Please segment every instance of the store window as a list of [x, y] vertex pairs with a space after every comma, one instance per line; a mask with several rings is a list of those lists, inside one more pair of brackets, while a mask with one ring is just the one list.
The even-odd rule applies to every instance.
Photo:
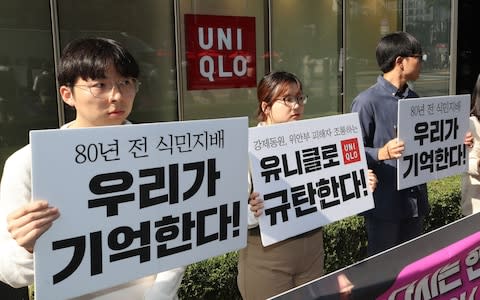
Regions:
[[380, 38], [385, 34], [396, 31], [401, 30], [401, 1], [394, 0], [378, 1], [367, 1], [347, 0], [345, 3], [345, 36], [344, 91], [345, 99], [344, 108], [346, 112], [350, 111], [352, 101], [360, 92], [366, 89], [375, 83], [377, 77], [381, 72], [377, 64], [375, 56], [375, 49]]
[[[57, 1], [59, 19], [60, 41], [62, 49], [70, 41], [76, 38], [97, 36], [115, 39], [121, 43], [133, 54], [140, 66], [140, 80], [142, 84], [135, 100], [134, 107], [129, 119], [135, 123], [140, 122], [170, 121], [178, 119], [176, 84], [174, 29], [174, 16], [173, 1], [140, 0], [134, 3], [126, 0], [105, 0], [100, 2], [95, 0], [76, 1], [70, 0]], [[72, 111], [66, 108], [67, 121], [73, 117]]]
[[451, 45], [451, 9], [449, 0], [441, 0], [434, 3], [425, 0], [419, 1], [410, 0], [400, 1], [395, 0], [383, 1], [364, 1], [346, 0], [345, 5], [345, 33], [345, 67], [344, 71], [345, 111], [349, 111], [352, 101], [357, 94], [375, 83], [377, 76], [381, 74], [375, 59], [375, 49], [380, 37], [388, 33], [400, 30], [404, 30], [412, 34], [421, 42], [424, 52], [422, 71], [420, 77], [417, 81], [410, 83], [418, 94], [422, 97], [444, 95], [448, 95], [450, 91], [451, 70], [450, 65], [451, 58], [449, 53]]
[[340, 63], [339, 59], [341, 46], [341, 1], [325, 1], [309, 0], [303, 1], [271, 0], [272, 18], [271, 26], [272, 34], [272, 47], [271, 51], [272, 61], [272, 70], [283, 70], [295, 73], [303, 81], [305, 92], [308, 96], [308, 101], [305, 111], [306, 118], [337, 114], [342, 112], [341, 103], [341, 82]]
[[0, 38], [3, 44], [0, 48], [0, 166], [3, 166], [5, 160], [9, 155], [29, 142], [28, 135], [30, 129], [57, 128], [58, 124], [52, 41], [49, 1], [36, 1], [19, 0], [15, 1], [3, 1], [0, 5]]
[[[416, 91], [422, 96], [447, 95], [451, 88], [451, 0], [430, 1], [396, 0], [375, 1], [259, 0], [213, 0], [171, 1], [140, 0], [133, 5], [129, 0], [87, 0], [83, 1], [63, 0], [57, 1], [60, 48], [73, 39], [86, 36], [101, 36], [113, 38], [124, 44], [134, 55], [140, 63], [142, 84], [130, 118], [134, 122], [148, 122], [244, 116], [250, 116], [250, 126], [256, 124], [256, 84], [268, 70], [285, 70], [298, 74], [305, 86], [305, 92], [309, 97], [305, 117], [309, 118], [348, 112], [354, 97], [361, 91], [373, 84], [380, 73], [375, 58], [375, 47], [380, 37], [387, 33], [403, 29], [417, 36], [424, 48], [424, 62], [420, 79], [413, 83]], [[0, 164], [12, 152], [28, 142], [28, 130], [39, 128], [55, 128], [59, 126], [53, 56], [50, 1], [19, 1], [3, 1], [0, 5], [0, 37], [10, 45], [0, 50]], [[65, 106], [66, 121], [70, 121], [75, 113]]]
[[249, 116], [251, 125], [256, 123], [254, 116], [256, 105], [256, 87], [257, 83], [265, 73], [265, 37], [264, 2], [256, 0], [229, 0], [225, 1], [207, 0], [180, 1], [180, 38], [182, 46], [180, 50], [182, 67], [181, 72], [182, 83], [181, 97], [184, 119], [199, 119], [241, 116]]
[[[451, 0], [441, 0], [433, 2], [424, 0], [422, 1], [406, 0], [405, 3], [406, 10], [405, 19], [405, 25], [406, 31], [413, 34], [421, 43], [423, 48], [424, 60], [420, 77], [413, 85], [418, 94], [423, 97], [431, 96], [448, 95], [450, 92], [450, 82], [451, 58], [450, 54], [451, 42]], [[455, 93], [454, 89], [451, 93]]]

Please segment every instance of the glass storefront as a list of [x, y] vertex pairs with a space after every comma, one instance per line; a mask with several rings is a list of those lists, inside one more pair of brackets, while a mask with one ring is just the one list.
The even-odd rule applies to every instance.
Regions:
[[[29, 130], [56, 128], [74, 118], [74, 111], [63, 103], [58, 94], [56, 85], [55, 62], [61, 50], [72, 40], [81, 37], [101, 36], [117, 40], [126, 46], [139, 62], [141, 86], [130, 118], [133, 123], [153, 122], [248, 116], [250, 126], [256, 125], [255, 113], [257, 106], [256, 85], [266, 72], [283, 70], [295, 73], [303, 81], [305, 92], [309, 98], [305, 111], [306, 119], [349, 112], [352, 101], [358, 93], [374, 84], [380, 72], [375, 59], [375, 48], [380, 37], [387, 33], [402, 30], [410, 32], [420, 40], [424, 51], [421, 77], [413, 85], [419, 96], [434, 96], [455, 94], [457, 78], [456, 67], [456, 29], [455, 0], [386, 0], [382, 1], [364, 0], [162, 0], [86, 0], [82, 1], [64, 0], [2, 1], [0, 5], [0, 37], [4, 45], [0, 49], [0, 169], [9, 155], [29, 142]], [[475, 66], [468, 70], [472, 76]]]
[[271, 29], [272, 52], [277, 56], [272, 62], [272, 70], [288, 70], [298, 75], [304, 84], [305, 92], [309, 98], [305, 113], [306, 118], [337, 114], [342, 112], [341, 101], [341, 77], [340, 60], [342, 31], [341, 33], [342, 9], [340, 1], [318, 1], [312, 0], [295, 2], [286, 0], [276, 0], [271, 3], [271, 12], [272, 16]]
[[416, 91], [423, 97], [443, 95], [449, 95], [451, 80], [456, 81], [451, 76], [451, 63], [452, 57], [450, 56], [451, 48], [451, 13], [452, 9], [450, 0], [441, 0], [433, 2], [409, 0], [405, 2], [405, 30], [416, 36], [422, 44], [424, 55], [421, 77], [413, 84]]
[[0, 38], [2, 42], [0, 49], [0, 165], [3, 169], [4, 160], [13, 152], [28, 143], [28, 133], [29, 129], [57, 128], [58, 124], [53, 52], [52, 36], [49, 1], [33, 1], [20, 0], [18, 1], [3, 1], [0, 5]]
[[[245, 0], [241, 1], [235, 0], [220, 1], [212, 0], [204, 0], [200, 1], [180, 1], [179, 14], [180, 24], [179, 29], [181, 46], [180, 51], [181, 59], [179, 72], [182, 80], [181, 91], [182, 98], [178, 100], [182, 103], [183, 110], [181, 118], [186, 120], [240, 116], [250, 116], [250, 124], [255, 124], [253, 116], [256, 108], [256, 87], [195, 88], [189, 89], [187, 85], [187, 73], [190, 72], [186, 61], [191, 52], [187, 50], [186, 43], [191, 41], [185, 36], [186, 30], [185, 15], [205, 15], [207, 19], [214, 16], [225, 19], [238, 16], [245, 17], [253, 17], [254, 29], [254, 39], [256, 47], [256, 70], [254, 75], [258, 81], [266, 71], [264, 62], [267, 57], [265, 27], [266, 9], [262, 1], [254, 0]], [[204, 51], [211, 51], [208, 56], [209, 60], [199, 67], [216, 72], [233, 69], [230, 65], [233, 61], [222, 55], [218, 48], [219, 41], [215, 38], [220, 37], [219, 29], [233, 29], [241, 20], [234, 20], [231, 25], [218, 25], [214, 22], [207, 22], [204, 30], [211, 30], [212, 46]], [[236, 41], [236, 30], [231, 30], [232, 39]], [[245, 49], [235, 45], [231, 46], [240, 52]], [[205, 32], [205, 43], [208, 43], [208, 37]], [[201, 56], [202, 52], [196, 51], [197, 55]], [[218, 78], [213, 78], [212, 85]], [[245, 38], [244, 30], [241, 38]], [[222, 22], [218, 18], [216, 22]]]
[[[81, 1], [63, 0], [58, 2], [58, 7], [60, 42], [62, 48], [73, 39], [81, 37], [100, 36], [114, 39], [120, 42], [130, 50], [139, 64], [141, 72], [140, 76], [141, 88], [136, 98], [133, 111], [129, 119], [134, 122], [172, 121], [178, 119], [176, 84], [174, 28], [174, 10], [172, 1], [143, 0], [133, 5], [131, 1], [117, 1], [111, 0], [101, 1], [91, 0]], [[67, 119], [73, 115], [69, 112]]]
[[360, 1], [350, 0], [345, 2], [344, 12], [345, 18], [345, 22], [344, 67], [344, 111], [350, 111], [351, 104], [356, 95], [376, 82], [376, 78], [381, 72], [377, 64], [375, 56], [375, 50], [380, 37], [390, 32], [401, 30], [401, 21], [402, 12], [399, 8], [400, 2], [395, 0], [385, 1]]
[[[385, 33], [404, 29], [416, 35], [424, 46], [426, 59], [421, 77], [414, 85], [420, 96], [444, 95], [455, 92], [451, 70], [452, 10], [449, 0], [432, 1], [394, 0], [379, 1], [357, 0], [333, 1], [249, 0], [190, 0], [165, 1], [143, 0], [133, 3], [127, 0], [33, 1], [17, 0], [0, 3], [0, 36], [9, 45], [0, 50], [0, 166], [8, 155], [28, 142], [28, 130], [40, 128], [55, 128], [73, 118], [73, 111], [63, 105], [56, 92], [55, 82], [54, 57], [72, 39], [83, 36], [103, 36], [118, 40], [127, 46], [140, 63], [142, 84], [130, 119], [134, 122], [149, 122], [244, 116], [250, 117], [250, 125], [255, 125], [256, 95], [255, 85], [265, 73], [271, 70], [286, 70], [297, 74], [303, 82], [309, 98], [306, 110], [306, 118], [350, 112], [351, 102], [357, 93], [371, 85], [380, 73], [375, 60], [375, 47], [378, 40]], [[204, 85], [191, 86], [192, 62], [201, 58], [200, 75], [207, 78], [210, 71], [212, 78]], [[196, 42], [205, 52], [192, 52], [191, 27], [192, 21], [205, 35]], [[233, 79], [233, 84], [215, 85], [216, 76], [223, 81], [222, 72]], [[245, 75], [250, 81], [236, 84], [233, 70]], [[231, 56], [225, 55], [223, 47], [229, 48]]]

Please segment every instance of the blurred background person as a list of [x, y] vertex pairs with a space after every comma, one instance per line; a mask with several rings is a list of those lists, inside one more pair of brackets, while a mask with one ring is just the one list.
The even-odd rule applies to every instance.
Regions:
[[469, 130], [472, 134], [474, 138], [473, 147], [469, 149], [469, 159], [467, 172], [462, 175], [462, 184], [461, 211], [464, 216], [479, 212], [480, 210], [480, 73], [478, 76], [471, 95], [471, 109], [469, 123]]

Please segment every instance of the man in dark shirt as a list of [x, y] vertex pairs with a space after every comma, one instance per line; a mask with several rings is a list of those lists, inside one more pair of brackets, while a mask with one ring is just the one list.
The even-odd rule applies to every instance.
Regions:
[[[411, 239], [423, 233], [424, 220], [430, 209], [428, 199], [426, 183], [402, 190], [397, 190], [397, 170], [396, 159], [400, 158], [404, 150], [404, 143], [396, 137], [398, 106], [398, 100], [408, 98], [418, 98], [417, 94], [410, 88], [407, 82], [417, 80], [419, 76], [422, 62], [422, 48], [420, 42], [411, 34], [404, 32], [395, 32], [386, 35], [380, 39], [376, 49], [376, 58], [383, 75], [378, 76], [377, 81], [373, 86], [362, 92], [352, 102], [352, 112], [358, 112], [368, 164], [378, 177], [377, 187], [373, 195], [375, 204], [375, 208], [364, 213], [368, 239], [367, 255], [372, 255]], [[468, 131], [463, 142], [469, 147], [473, 147], [473, 135]]]
[[423, 231], [424, 218], [430, 210], [425, 184], [397, 191], [396, 168], [396, 159], [400, 158], [404, 149], [404, 143], [396, 138], [398, 100], [406, 98], [415, 98], [419, 96], [408, 86], [407, 81], [415, 81], [419, 77], [422, 60], [422, 47], [416, 38], [405, 32], [396, 32], [384, 36], [379, 42], [376, 49], [376, 58], [383, 75], [378, 76], [376, 84], [359, 94], [352, 103], [352, 112], [358, 112], [359, 116], [368, 164], [374, 171], [379, 179], [374, 195], [375, 208], [364, 213], [368, 239], [368, 255], [372, 255], [420, 235]]

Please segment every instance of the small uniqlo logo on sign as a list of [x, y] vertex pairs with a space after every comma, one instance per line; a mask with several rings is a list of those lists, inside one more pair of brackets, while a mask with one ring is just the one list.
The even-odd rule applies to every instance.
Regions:
[[349, 139], [347, 140], [341, 141], [344, 164], [347, 164], [355, 162], [360, 161], [361, 157], [360, 156], [360, 151], [357, 138], [352, 138], [354, 139]]

